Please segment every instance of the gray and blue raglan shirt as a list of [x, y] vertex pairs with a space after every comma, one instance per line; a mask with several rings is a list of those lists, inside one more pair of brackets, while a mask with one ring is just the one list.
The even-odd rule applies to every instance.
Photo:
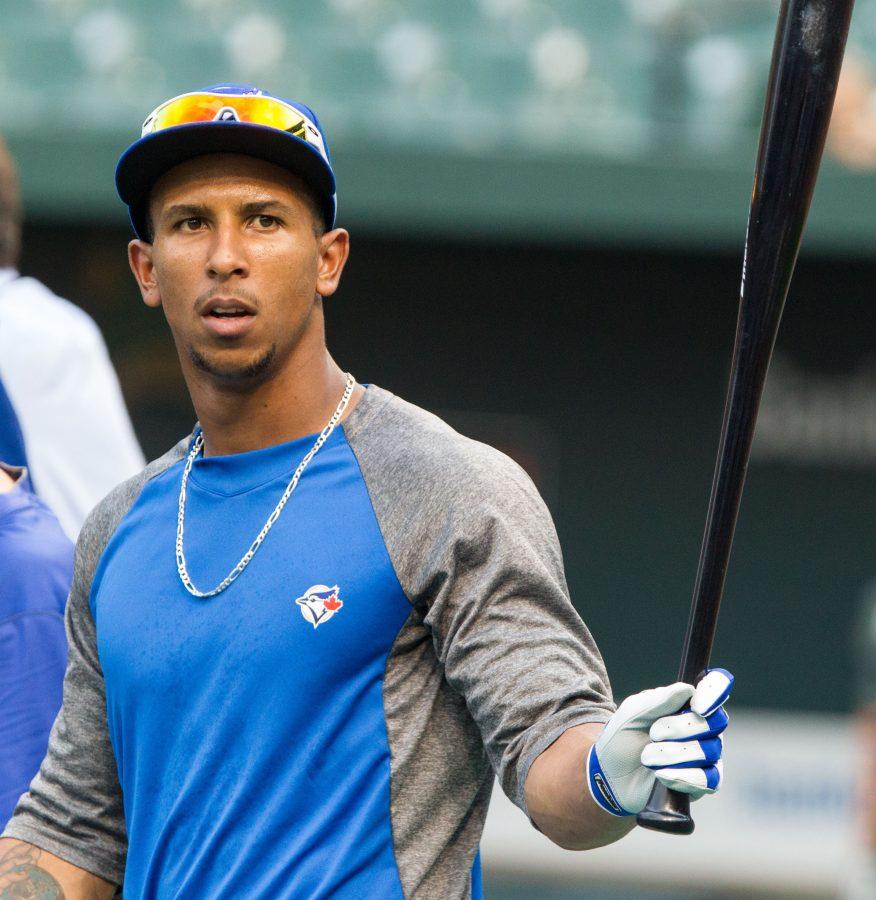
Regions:
[[[371, 385], [355, 408], [312, 460], [273, 529], [241, 577], [217, 597], [196, 599], [180, 584], [175, 557], [177, 504], [188, 439], [111, 493], [92, 513], [77, 544], [74, 581], [66, 615], [69, 655], [63, 702], [43, 765], [5, 831], [124, 887], [129, 898], [460, 898], [479, 895], [477, 850], [495, 773], [508, 796], [525, 811], [524, 783], [531, 762], [569, 726], [607, 720], [613, 709], [607, 677], [596, 645], [569, 601], [558, 540], [548, 512], [526, 474], [499, 451], [460, 436], [441, 420]], [[205, 589], [221, 581], [257, 534], [313, 440], [312, 436], [253, 452], [196, 459], [189, 478], [184, 549], [194, 582]]]

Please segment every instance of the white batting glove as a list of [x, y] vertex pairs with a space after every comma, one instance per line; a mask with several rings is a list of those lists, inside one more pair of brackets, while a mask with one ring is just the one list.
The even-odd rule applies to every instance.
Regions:
[[623, 701], [590, 751], [587, 761], [588, 784], [594, 801], [607, 812], [617, 816], [635, 815], [645, 807], [656, 778], [671, 789], [690, 794], [693, 800], [718, 790], [722, 775], [722, 734], [729, 720], [723, 708], [733, 684], [733, 676], [724, 669], [711, 669], [696, 686], [679, 683], [634, 694]]

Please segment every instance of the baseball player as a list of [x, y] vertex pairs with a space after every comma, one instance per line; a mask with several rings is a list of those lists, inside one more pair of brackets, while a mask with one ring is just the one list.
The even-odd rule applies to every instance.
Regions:
[[323, 303], [336, 292], [349, 253], [349, 234], [337, 226], [335, 182], [325, 137], [314, 111], [247, 86], [225, 84], [174, 97], [147, 116], [141, 137], [122, 155], [115, 180], [136, 232], [128, 257], [146, 305], [164, 311], [199, 420], [193, 434], [117, 489], [91, 514], [80, 537], [67, 615], [70, 653], [62, 706], [43, 765], [0, 841], [0, 899], [25, 885], [44, 896], [109, 897], [120, 883], [129, 898], [460, 898], [481, 895], [478, 844], [494, 778], [540, 830], [564, 848], [583, 849], [611, 842], [630, 830], [656, 779], [698, 798], [718, 788], [725, 701], [733, 678], [715, 669], [698, 685], [677, 684], [635, 694], [615, 709], [600, 653], [569, 600], [557, 538], [547, 510], [524, 472], [496, 450], [462, 437], [434, 416], [372, 384], [366, 387], [341, 370], [326, 350]]

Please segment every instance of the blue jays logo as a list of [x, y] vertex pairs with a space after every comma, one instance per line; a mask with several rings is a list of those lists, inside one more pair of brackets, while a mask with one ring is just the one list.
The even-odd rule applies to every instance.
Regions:
[[319, 584], [311, 587], [301, 596], [297, 598], [295, 602], [299, 607], [304, 618], [316, 628], [333, 617], [345, 605], [339, 598], [339, 586], [330, 587]]

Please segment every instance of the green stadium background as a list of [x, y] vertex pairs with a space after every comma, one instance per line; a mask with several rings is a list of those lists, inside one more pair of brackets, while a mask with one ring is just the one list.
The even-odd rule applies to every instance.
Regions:
[[[168, 96], [221, 80], [247, 80], [315, 107], [327, 131], [337, 171], [341, 223], [352, 233], [352, 256], [341, 292], [328, 303], [329, 344], [342, 367], [441, 414], [462, 431], [503, 448], [530, 470], [556, 518], [574, 601], [601, 645], [618, 696], [674, 678], [705, 513], [734, 330], [746, 211], [777, 4], [766, 0], [616, 0], [393, 2], [354, 0], [294, 4], [200, 0], [139, 4], [90, 0], [0, 0], [0, 128], [19, 162], [26, 213], [22, 269], [88, 310], [104, 330], [142, 447], [154, 457], [191, 428], [193, 418], [165, 324], [141, 304], [124, 260], [129, 229], [112, 187], [113, 164], [152, 107]], [[738, 529], [714, 657], [737, 673], [739, 706], [811, 713], [851, 712], [856, 699], [852, 627], [859, 598], [876, 572], [876, 362], [873, 287], [876, 276], [876, 177], [837, 140], [829, 148], [778, 344]], [[865, 73], [876, 41], [876, 1], [858, 0], [851, 41], [852, 57]], [[515, 896], [512, 880], [495, 876], [493, 896]]]

